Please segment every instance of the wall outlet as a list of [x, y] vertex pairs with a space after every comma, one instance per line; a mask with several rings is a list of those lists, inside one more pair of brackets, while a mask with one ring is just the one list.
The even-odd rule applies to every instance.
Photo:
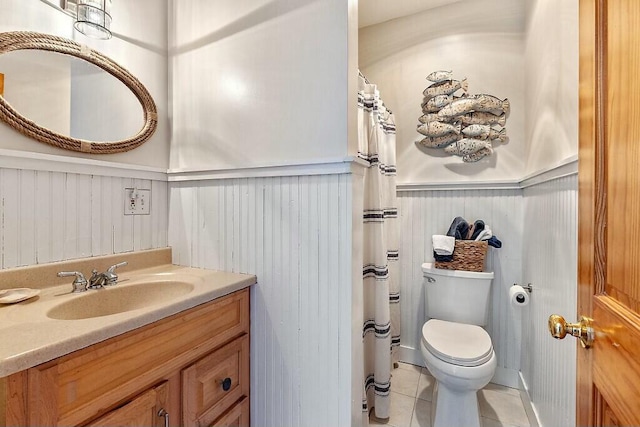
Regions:
[[124, 188], [124, 215], [149, 215], [150, 213], [151, 189]]

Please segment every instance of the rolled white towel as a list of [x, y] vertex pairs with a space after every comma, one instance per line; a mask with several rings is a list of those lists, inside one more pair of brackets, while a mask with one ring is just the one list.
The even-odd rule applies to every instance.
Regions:
[[432, 239], [433, 249], [437, 255], [452, 255], [454, 250], [455, 244], [455, 239], [453, 236], [437, 235], [432, 235]]
[[485, 224], [485, 228], [479, 233], [475, 240], [476, 241], [481, 241], [488, 240], [493, 236], [492, 231], [489, 227], [489, 226]]

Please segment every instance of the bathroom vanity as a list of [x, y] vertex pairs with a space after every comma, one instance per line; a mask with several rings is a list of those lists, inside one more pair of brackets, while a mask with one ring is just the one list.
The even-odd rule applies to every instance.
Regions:
[[[91, 305], [91, 300], [77, 304], [68, 302], [102, 292], [108, 306], [110, 289], [85, 292], [81, 295], [60, 294], [61, 286], [43, 290], [39, 301], [0, 308], [0, 319], [17, 327], [18, 312], [32, 310], [34, 318], [22, 324], [22, 333], [17, 330], [14, 348], [5, 341], [0, 346], [0, 373], [13, 372], [0, 378], [0, 426], [34, 425], [45, 426], [90, 426], [249, 425], [249, 286], [255, 283], [255, 276], [242, 275], [165, 265], [123, 275], [122, 290], [112, 293], [127, 294], [126, 287], [143, 291], [157, 282], [190, 284], [193, 288], [181, 295], [146, 306], [125, 307], [125, 312], [94, 316], [67, 309], [55, 311], [62, 305], [74, 306]], [[5, 340], [10, 332], [3, 326], [0, 330], [0, 338]]]

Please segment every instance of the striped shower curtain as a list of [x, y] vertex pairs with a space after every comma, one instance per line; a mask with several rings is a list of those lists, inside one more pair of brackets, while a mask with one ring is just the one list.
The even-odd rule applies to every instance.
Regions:
[[360, 77], [358, 99], [359, 141], [359, 157], [368, 163], [364, 176], [363, 282], [364, 308], [363, 331], [364, 363], [363, 410], [363, 425], [368, 426], [368, 415], [372, 407], [377, 418], [388, 418], [389, 414], [392, 365], [397, 362], [397, 352], [400, 342], [400, 307], [398, 251], [398, 215], [396, 191], [396, 173], [395, 130], [394, 117], [381, 101], [376, 87]]

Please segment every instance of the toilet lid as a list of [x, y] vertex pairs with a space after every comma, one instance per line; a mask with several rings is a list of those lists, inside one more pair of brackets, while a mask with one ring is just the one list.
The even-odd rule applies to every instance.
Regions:
[[491, 339], [487, 332], [479, 326], [445, 321], [435, 319], [431, 319], [424, 324], [422, 330], [422, 341], [426, 348], [436, 357], [448, 363], [460, 366], [472, 367], [481, 365], [485, 363], [491, 358], [493, 351]]

